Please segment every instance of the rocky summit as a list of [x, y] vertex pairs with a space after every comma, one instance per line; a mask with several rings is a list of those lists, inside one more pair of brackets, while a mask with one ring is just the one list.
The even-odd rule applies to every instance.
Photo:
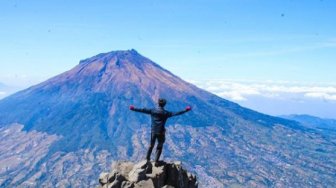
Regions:
[[119, 161], [112, 164], [112, 172], [108, 173], [101, 173], [99, 178], [100, 188], [198, 188], [198, 183], [196, 177], [192, 174], [187, 172], [182, 166], [182, 162], [178, 162], [168, 163], [163, 161], [156, 164], [152, 162], [142, 161], [138, 163], [128, 162], [123, 162]]

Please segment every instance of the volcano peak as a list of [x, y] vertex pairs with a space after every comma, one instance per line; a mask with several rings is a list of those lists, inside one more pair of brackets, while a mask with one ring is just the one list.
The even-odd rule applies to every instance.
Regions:
[[[129, 49], [131, 50], [120, 50], [112, 51], [104, 53], [101, 53], [92, 57], [82, 60], [81, 60], [79, 64], [85, 64], [95, 62], [97, 62], [97, 60], [101, 60], [105, 62], [109, 62], [113, 59], [124, 60], [132, 60], [142, 58], [140, 59], [146, 58], [141, 55], [134, 49]], [[131, 61], [129, 62], [133, 62], [135, 61]]]

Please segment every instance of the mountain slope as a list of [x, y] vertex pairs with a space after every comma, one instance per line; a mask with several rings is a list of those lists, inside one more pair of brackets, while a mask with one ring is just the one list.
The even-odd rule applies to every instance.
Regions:
[[[135, 115], [128, 110], [128, 105], [144, 106], [153, 107], [160, 96], [169, 99], [167, 109], [178, 110], [189, 104], [194, 107], [194, 111], [170, 122], [174, 124], [186, 124], [195, 127], [215, 125], [226, 126], [232, 117], [243, 114], [245, 119], [249, 121], [258, 121], [260, 125], [267, 121], [267, 126], [283, 122], [288, 124], [292, 122], [263, 115], [241, 107], [234, 103], [225, 100], [204, 91], [184, 81], [145, 58], [140, 56], [135, 50], [125, 52], [121, 51], [98, 55], [80, 62], [80, 64], [71, 70], [47, 81], [11, 96], [0, 102], [0, 124], [7, 124], [15, 122], [25, 125], [24, 130], [35, 130], [64, 136], [61, 149], [68, 151], [75, 150], [85, 147], [100, 147], [104, 149], [111, 148], [105, 143], [110, 140], [120, 139], [124, 140], [129, 138], [131, 132], [141, 124], [147, 123], [148, 118]], [[87, 134], [83, 136], [77, 132]]]
[[[200, 185], [216, 187], [240, 185], [256, 187], [269, 186], [291, 186], [297, 184], [322, 186], [326, 183], [335, 183], [332, 175], [335, 170], [335, 141], [324, 138], [312, 130], [304, 127], [296, 122], [266, 115], [245, 108], [200, 89], [184, 81], [133, 50], [105, 53], [83, 60], [74, 68], [42, 83], [12, 95], [0, 101], [0, 125], [3, 131], [11, 130], [14, 122], [24, 126], [22, 131], [28, 133], [36, 131], [45, 134], [58, 136], [50, 144], [49, 150], [44, 153], [44, 157], [27, 173], [14, 179], [8, 177], [15, 174], [17, 168], [13, 166], [13, 170], [5, 170], [0, 176], [4, 180], [2, 185], [48, 186], [50, 182], [59, 182], [61, 186], [93, 186], [97, 178], [92, 176], [105, 169], [110, 159], [117, 160], [122, 159], [139, 160], [143, 158], [148, 145], [149, 135], [149, 117], [129, 111], [128, 107], [130, 103], [140, 107], [154, 107], [158, 97], [168, 98], [167, 109], [175, 111], [190, 105], [194, 108], [191, 112], [168, 121], [167, 142], [165, 146], [164, 155], [165, 159], [185, 161], [188, 168], [200, 177]], [[0, 159], [6, 161], [11, 155], [6, 155]], [[24, 144], [17, 148], [26, 147]], [[324, 152], [318, 149], [322, 147]], [[20, 150], [12, 152], [20, 153]], [[30, 157], [27, 161], [33, 161]]]

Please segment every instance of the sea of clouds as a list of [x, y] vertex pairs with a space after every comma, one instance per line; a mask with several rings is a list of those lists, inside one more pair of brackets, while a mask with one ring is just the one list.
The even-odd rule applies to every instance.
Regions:
[[224, 98], [235, 102], [243, 106], [265, 113], [273, 115], [302, 114], [307, 114], [319, 116], [321, 117], [336, 118], [336, 84], [328, 83], [306, 83], [298, 82], [278, 81], [264, 80], [266, 81], [246, 80], [219, 80], [188, 80], [192, 83], [203, 89], [204, 89]]

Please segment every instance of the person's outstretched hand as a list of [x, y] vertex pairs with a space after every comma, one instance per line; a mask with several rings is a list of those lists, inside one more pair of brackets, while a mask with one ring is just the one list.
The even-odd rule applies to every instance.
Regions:
[[186, 111], [190, 111], [191, 109], [190, 105], [189, 107], [188, 105], [186, 108]]
[[130, 110], [134, 110], [136, 108], [132, 105], [130, 105], [129, 108]]

